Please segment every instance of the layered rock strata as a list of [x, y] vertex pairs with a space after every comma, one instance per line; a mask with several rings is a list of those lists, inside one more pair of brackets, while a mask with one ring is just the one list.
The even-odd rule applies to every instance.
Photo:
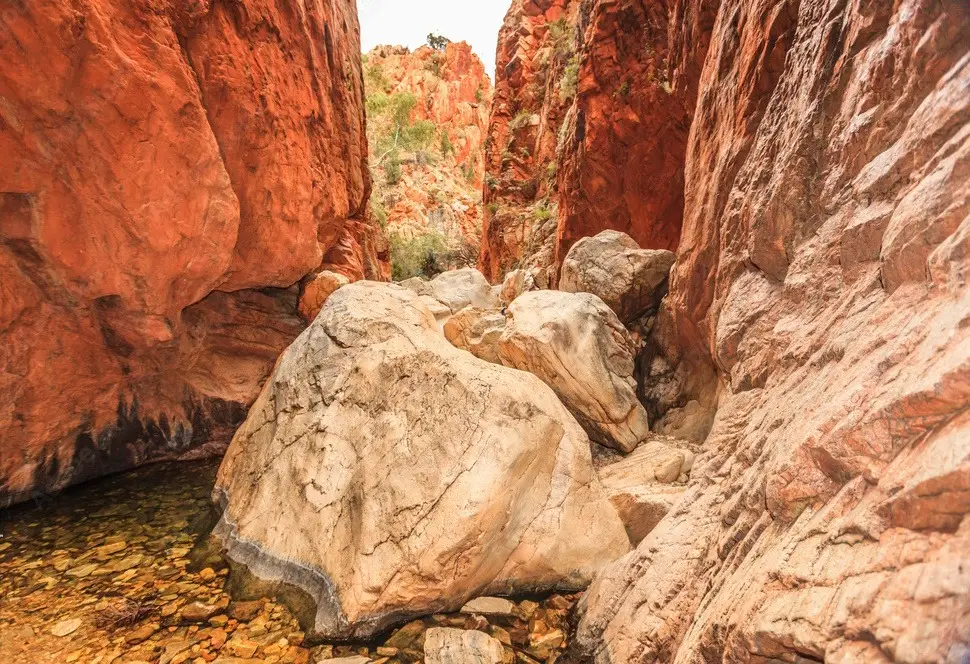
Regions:
[[860, 3], [816, 0], [781, 2], [674, 2], [669, 31], [683, 44], [708, 31], [711, 45], [699, 69], [690, 63], [698, 50], [672, 51], [673, 65], [698, 92], [686, 155], [683, 235], [656, 337], [694, 396], [718, 392], [716, 417], [692, 472], [684, 497], [632, 553], [600, 576], [584, 598], [578, 636], [582, 661], [600, 662], [779, 661], [947, 662], [964, 660], [970, 651], [969, 494], [970, 460], [970, 289], [967, 284], [970, 225], [970, 16], [965, 2]]

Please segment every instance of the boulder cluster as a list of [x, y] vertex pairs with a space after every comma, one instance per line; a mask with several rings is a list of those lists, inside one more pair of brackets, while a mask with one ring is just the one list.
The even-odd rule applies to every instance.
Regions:
[[[692, 443], [652, 433], [648, 413], [639, 400], [635, 368], [642, 341], [623, 325], [656, 309], [673, 258], [669, 252], [637, 250], [623, 233], [608, 232], [576, 246], [569, 259], [569, 290], [539, 290], [535, 274], [515, 273], [495, 288], [474, 268], [393, 284], [362, 281], [335, 287], [309, 328], [284, 353], [224, 459], [214, 493], [224, 512], [216, 531], [234, 564], [244, 567], [249, 588], [302, 598], [290, 603], [313, 639], [363, 639], [420, 616], [457, 610], [469, 602], [504, 603], [486, 596], [583, 589], [604, 566], [629, 552], [678, 499], [693, 464]], [[439, 662], [503, 660], [501, 644], [485, 636], [441, 628], [427, 633]], [[644, 273], [658, 275], [644, 288]]]

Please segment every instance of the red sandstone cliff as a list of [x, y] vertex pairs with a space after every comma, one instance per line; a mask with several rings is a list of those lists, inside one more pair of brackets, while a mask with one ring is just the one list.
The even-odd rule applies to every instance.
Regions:
[[490, 280], [497, 281], [510, 269], [535, 265], [545, 268], [553, 263], [559, 198], [556, 192], [558, 161], [556, 154], [560, 127], [575, 96], [578, 63], [576, 34], [580, 2], [576, 0], [515, 0], [507, 14], [499, 35], [496, 63], [496, 81], [485, 147], [485, 210], [479, 267]]
[[[414, 51], [400, 46], [380, 46], [365, 55], [365, 83], [370, 113], [368, 128], [374, 184], [372, 206], [384, 221], [389, 234], [404, 243], [431, 233], [439, 234], [454, 248], [477, 247], [482, 229], [481, 187], [483, 171], [482, 149], [493, 88], [482, 63], [466, 42], [448, 42], [442, 51], [424, 45]], [[425, 129], [420, 144], [402, 145], [391, 136], [397, 129], [392, 117], [406, 96], [409, 100], [408, 120], [413, 131]]]
[[[632, 0], [608, 2], [553, 0], [516, 0], [507, 15], [499, 39], [496, 89], [486, 146], [486, 222], [480, 265], [493, 281], [512, 267], [549, 267], [553, 281], [568, 249], [579, 239], [609, 228], [629, 233], [644, 248], [677, 249], [683, 215], [683, 174], [687, 137], [696, 89], [676, 84], [671, 50], [681, 45], [668, 39], [668, 11], [663, 3]], [[703, 49], [703, 42], [690, 47]]]
[[[970, 654], [970, 415], [970, 12], [965, 2], [908, 0], [893, 3], [838, 0], [680, 0], [671, 4], [661, 42], [644, 45], [669, 56], [670, 86], [691, 101], [683, 174], [683, 228], [668, 297], [659, 316], [657, 339], [691, 396], [717, 413], [683, 499], [635, 551], [598, 578], [582, 601], [578, 661], [603, 662], [958, 662]], [[587, 113], [585, 130], [566, 159], [590, 162], [591, 142], [618, 130], [589, 124], [610, 113]], [[666, 121], [669, 108], [660, 105], [657, 129], [679, 145], [684, 128]], [[616, 44], [632, 43], [647, 27], [618, 20]], [[594, 49], [583, 67], [597, 73], [615, 59], [613, 47], [603, 47], [603, 68]], [[591, 17], [630, 2], [585, 2]], [[605, 186], [580, 193], [590, 209], [614, 204], [590, 199]]]
[[0, 411], [0, 504], [162, 456], [176, 456], [231, 429], [245, 412], [277, 355], [304, 326], [296, 314], [297, 282], [325, 263], [359, 278], [386, 276], [386, 245], [364, 213], [369, 193], [357, 17], [352, 2], [311, 2], [289, 7], [266, 1], [132, 4], [113, 0], [7, 2], [0, 17], [0, 155], [0, 392], [5, 396]]

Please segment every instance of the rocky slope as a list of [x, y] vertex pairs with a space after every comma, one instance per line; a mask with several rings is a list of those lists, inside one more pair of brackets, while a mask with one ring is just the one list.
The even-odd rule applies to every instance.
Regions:
[[[841, 0], [786, 2], [685, 0], [673, 3], [667, 21], [666, 45], [673, 89], [697, 98], [685, 152], [683, 232], [667, 298], [660, 313], [655, 340], [680, 377], [684, 395], [717, 412], [682, 499], [633, 552], [599, 576], [582, 602], [577, 661], [615, 662], [772, 661], [956, 662], [970, 653], [970, 586], [966, 553], [970, 548], [970, 290], [967, 283], [970, 254], [970, 16], [963, 2], [858, 3]], [[642, 32], [644, 26], [619, 23], [616, 29]], [[595, 17], [598, 6], [632, 4], [586, 2]], [[597, 135], [586, 117], [585, 141]]]
[[265, 1], [131, 4], [106, 0], [44, 1], [7, 4], [0, 13], [0, 148], [6, 165], [0, 175], [0, 390], [6, 396], [0, 409], [0, 505], [161, 456], [178, 456], [238, 424], [277, 356], [305, 325], [296, 313], [299, 280], [324, 265], [357, 278], [387, 276], [386, 245], [365, 212], [369, 189], [357, 18], [352, 2], [308, 2], [295, 13]]
[[[364, 56], [369, 118], [370, 159], [375, 184], [371, 204], [395, 241], [394, 248], [433, 234], [445, 244], [442, 253], [449, 249], [474, 263], [482, 225], [481, 187], [483, 172], [482, 149], [493, 88], [481, 61], [466, 42], [448, 42], [441, 51], [425, 45], [413, 51], [399, 46], [379, 46]], [[394, 116], [404, 114], [403, 123]]]

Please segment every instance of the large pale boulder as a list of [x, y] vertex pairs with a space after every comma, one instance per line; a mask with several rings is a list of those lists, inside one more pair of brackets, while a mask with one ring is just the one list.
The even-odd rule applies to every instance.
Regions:
[[506, 324], [506, 317], [498, 310], [475, 307], [467, 307], [456, 314], [445, 323], [443, 331], [445, 336], [454, 346], [468, 351], [480, 359], [501, 365], [498, 348], [498, 343]]
[[563, 263], [559, 284], [559, 289], [568, 292], [587, 292], [597, 295], [611, 308], [624, 323], [630, 323], [645, 311], [658, 304], [671, 269], [675, 261], [675, 254], [666, 250], [644, 250], [630, 236], [618, 231], [606, 230], [594, 236], [581, 239], [569, 251]]
[[468, 306], [473, 306], [485, 308], [499, 308], [500, 303], [493, 293], [492, 288], [482, 273], [473, 268], [463, 268], [442, 273], [438, 275], [428, 283], [431, 295], [455, 313]]
[[508, 305], [520, 295], [526, 292], [548, 288], [548, 279], [545, 271], [537, 268], [511, 270], [507, 273], [501, 286], [500, 297], [502, 304]]
[[225, 457], [214, 494], [225, 510], [215, 533], [223, 539], [230, 559], [267, 584], [301, 589], [305, 600], [290, 602], [312, 634], [323, 638], [364, 638], [415, 615], [459, 609], [470, 598], [487, 594], [583, 587], [598, 569], [629, 550], [628, 539], [594, 472], [587, 436], [550, 389], [534, 376], [482, 361], [450, 345], [440, 333], [432, 315], [412, 292], [394, 285], [360, 282], [336, 290], [309, 328], [285, 352]]
[[534, 291], [519, 296], [508, 308], [508, 321], [499, 343], [499, 353], [504, 364], [535, 374], [554, 390], [595, 442], [629, 453], [650, 433], [647, 413], [637, 399], [634, 372], [635, 344], [615, 315], [598, 297], [587, 293], [567, 293], [556, 291]]

